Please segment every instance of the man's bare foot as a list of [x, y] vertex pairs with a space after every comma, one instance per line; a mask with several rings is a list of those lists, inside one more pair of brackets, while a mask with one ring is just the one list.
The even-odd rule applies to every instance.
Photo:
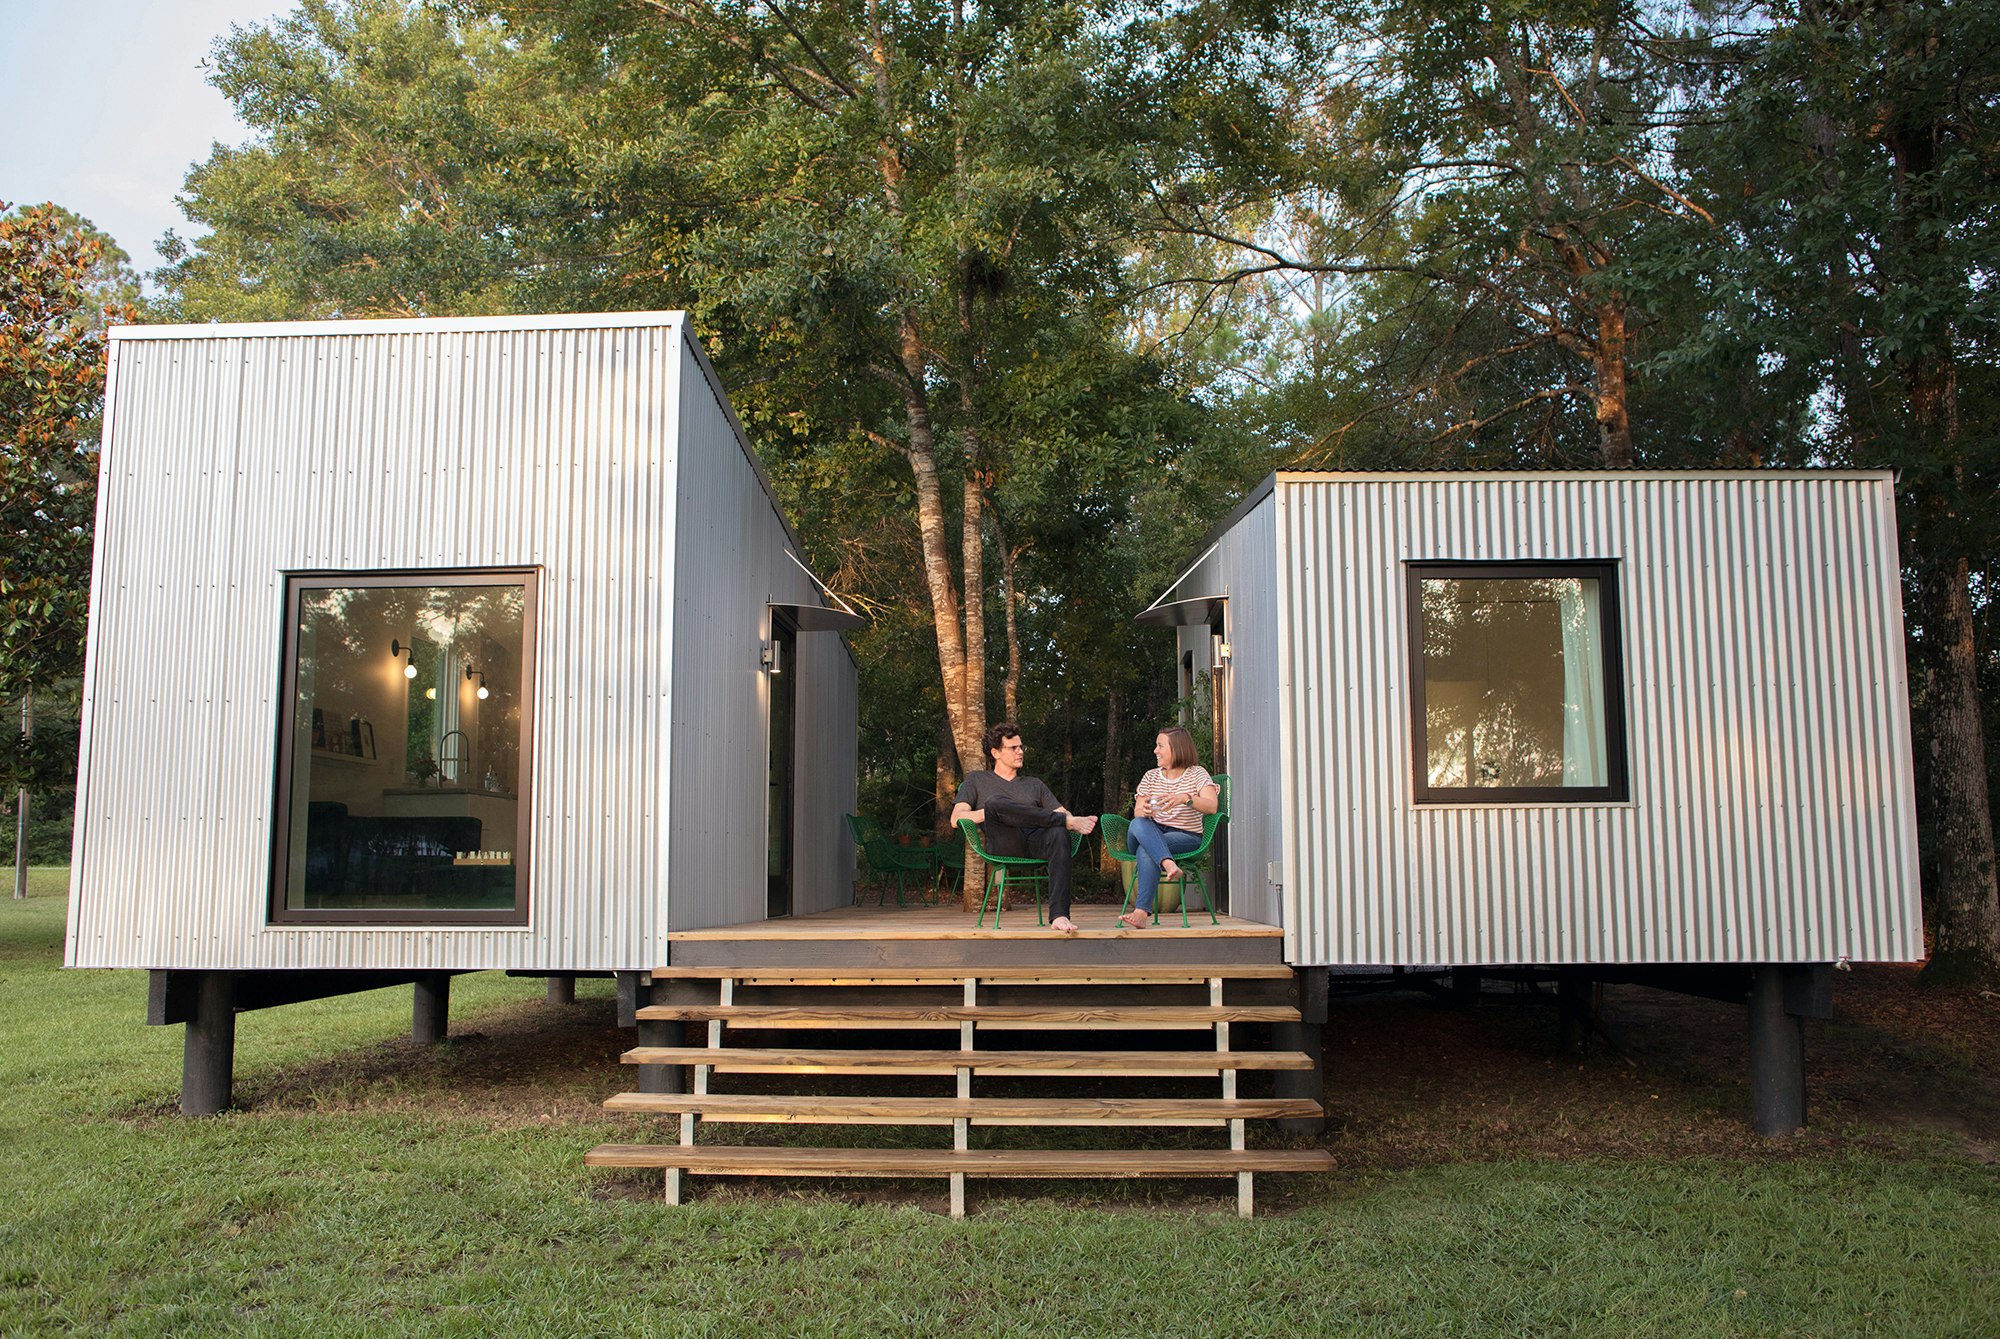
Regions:
[[1175, 861], [1169, 859], [1161, 862], [1161, 874], [1163, 879], [1180, 879], [1182, 872]]
[[1051, 923], [1050, 928], [1055, 931], [1068, 936], [1073, 936], [1079, 933], [1079, 927], [1066, 916], [1055, 918]]
[[1134, 930], [1144, 930], [1148, 928], [1150, 923], [1150, 917], [1144, 909], [1135, 908], [1134, 910], [1123, 915], [1119, 918], [1121, 923]]
[[1099, 822], [1096, 816], [1083, 816], [1069, 815], [1066, 819], [1065, 826], [1071, 831], [1081, 834], [1087, 834], [1093, 831]]

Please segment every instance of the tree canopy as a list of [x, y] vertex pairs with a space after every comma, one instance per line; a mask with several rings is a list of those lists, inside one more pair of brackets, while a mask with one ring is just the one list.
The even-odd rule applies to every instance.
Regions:
[[[131, 317], [137, 282], [124, 254], [88, 223], [52, 204], [13, 208], [0, 201], [0, 702], [8, 702], [17, 721], [20, 699], [32, 693], [48, 694], [80, 676], [85, 640], [96, 489], [94, 452], [104, 385], [106, 324]], [[75, 762], [74, 734], [44, 730], [31, 742], [18, 734], [0, 766], [0, 788], [57, 789], [71, 784]]]

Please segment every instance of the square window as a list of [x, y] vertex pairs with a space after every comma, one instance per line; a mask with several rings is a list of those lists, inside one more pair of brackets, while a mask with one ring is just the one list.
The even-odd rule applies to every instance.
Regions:
[[1611, 563], [1536, 562], [1512, 564], [1411, 563], [1408, 568], [1412, 668], [1415, 798], [1420, 802], [1463, 802], [1624, 800], [1627, 794], [1616, 570]]
[[532, 744], [534, 572], [295, 575], [286, 580], [285, 712], [280, 724], [271, 919], [278, 923], [526, 923], [530, 756]]

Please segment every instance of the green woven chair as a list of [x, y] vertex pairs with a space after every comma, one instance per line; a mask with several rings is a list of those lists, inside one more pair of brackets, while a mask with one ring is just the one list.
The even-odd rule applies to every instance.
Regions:
[[[1215, 834], [1229, 816], [1231, 788], [1229, 775], [1224, 774], [1213, 777], [1219, 789], [1217, 813], [1203, 816], [1202, 842], [1193, 851], [1172, 857], [1183, 871], [1179, 881], [1162, 878], [1161, 889], [1172, 883], [1177, 884], [1183, 928], [1188, 926], [1188, 882], [1190, 878], [1199, 886], [1212, 924], [1219, 924], [1213, 898], [1203, 876], [1203, 869], [1208, 865]], [[1107, 852], [1130, 869], [1120, 868], [1126, 891], [1120, 915], [1130, 912], [1136, 896], [1135, 875], [1137, 854], [1126, 849], [1130, 820], [1121, 815], [1104, 814], [1099, 818]]]
[[[976, 927], [983, 927], [988, 903], [993, 904], [993, 928], [998, 929], [1007, 889], [1015, 884], [1033, 887], [1038, 925], [1044, 924], [1042, 905], [1048, 879], [1047, 863], [1037, 858], [995, 855], [984, 849], [978, 825], [969, 819], [959, 819], [958, 824], [972, 852], [994, 872], [987, 882]], [[1081, 835], [1072, 831], [1069, 835], [1072, 856], [1081, 845]]]
[[927, 875], [932, 871], [929, 849], [921, 851], [903, 848], [894, 842], [871, 820], [847, 814], [847, 821], [871, 873], [883, 876], [884, 880], [878, 900], [878, 906], [886, 902], [889, 876], [895, 879], [899, 907], [905, 905], [905, 877], [912, 873]]

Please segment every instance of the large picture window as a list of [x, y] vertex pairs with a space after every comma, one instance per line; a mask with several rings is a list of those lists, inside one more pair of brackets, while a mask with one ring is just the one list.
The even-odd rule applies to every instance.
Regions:
[[1419, 802], [1469, 802], [1625, 800], [1627, 792], [1616, 567], [1609, 563], [1536, 562], [1512, 564], [1412, 563], [1408, 568], [1412, 666], [1415, 797]]
[[426, 922], [523, 924], [527, 920], [535, 585], [532, 571], [294, 575], [286, 585], [285, 706], [280, 728], [272, 907], [274, 922]]

